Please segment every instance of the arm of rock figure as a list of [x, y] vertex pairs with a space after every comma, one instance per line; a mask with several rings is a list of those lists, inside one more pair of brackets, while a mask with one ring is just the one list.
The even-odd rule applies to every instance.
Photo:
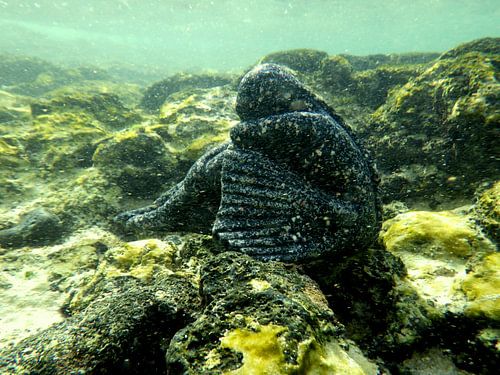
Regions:
[[183, 181], [174, 186], [154, 202], [154, 208], [143, 213], [132, 217], [127, 222], [127, 228], [174, 230], [191, 230], [209, 233], [214, 218], [220, 201], [220, 181], [223, 153], [227, 148], [229, 144], [224, 144], [209, 151], [204, 155], [191, 167]]

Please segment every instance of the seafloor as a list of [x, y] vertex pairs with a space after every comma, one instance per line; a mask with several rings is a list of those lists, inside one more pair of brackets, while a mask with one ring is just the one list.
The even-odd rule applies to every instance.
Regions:
[[118, 66], [63, 68], [32, 57], [0, 56], [0, 373], [5, 374], [476, 374], [494, 374], [500, 361], [500, 256], [497, 249], [500, 214], [499, 124], [500, 120], [500, 38], [486, 38], [458, 46], [442, 54], [417, 54], [359, 56], [334, 55], [312, 50], [283, 51], [263, 57], [261, 61], [285, 64], [347, 120], [375, 159], [381, 176], [384, 222], [378, 242], [369, 249], [339, 258], [298, 265], [258, 261], [239, 253], [213, 251], [217, 245], [207, 235], [149, 232], [125, 237], [113, 226], [112, 217], [121, 211], [146, 204], [184, 176], [190, 165], [207, 149], [227, 139], [229, 130], [238, 120], [234, 110], [236, 86], [242, 74], [175, 74], [160, 81], [155, 74]]

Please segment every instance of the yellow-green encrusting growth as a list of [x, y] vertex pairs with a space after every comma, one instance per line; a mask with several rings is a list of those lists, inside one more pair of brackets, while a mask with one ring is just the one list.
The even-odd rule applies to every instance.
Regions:
[[467, 297], [468, 301], [465, 310], [465, 314], [471, 316], [476, 316], [485, 317], [496, 321], [500, 321], [500, 253], [496, 252], [487, 256], [466, 277], [461, 286]]
[[376, 373], [373, 365], [366, 363], [366, 368], [362, 368], [360, 364], [345, 351], [338, 342], [334, 340], [321, 345], [313, 338], [309, 338], [299, 343], [297, 364], [289, 363], [285, 360], [286, 343], [283, 335], [288, 329], [282, 326], [271, 324], [267, 325], [258, 325], [250, 330], [239, 328], [231, 331], [221, 338], [221, 347], [237, 351], [243, 354], [243, 365], [237, 369], [225, 372], [224, 375], [261, 375], [294, 374], [326, 375], [331, 374], [360, 375]]
[[166, 270], [171, 264], [175, 249], [174, 247], [157, 239], [146, 239], [127, 243], [122, 247], [112, 250], [112, 256], [108, 264], [107, 271], [107, 275], [112, 277], [128, 275], [145, 280], [150, 280], [154, 273], [160, 269]]

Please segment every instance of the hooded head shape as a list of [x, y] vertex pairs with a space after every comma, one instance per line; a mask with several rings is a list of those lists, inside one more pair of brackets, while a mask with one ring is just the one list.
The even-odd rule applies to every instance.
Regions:
[[236, 111], [242, 121], [256, 119], [279, 114], [297, 111], [318, 112], [330, 112], [328, 106], [318, 97], [311, 92], [299, 81], [295, 78], [290, 70], [284, 67], [274, 64], [263, 64], [255, 67], [244, 76], [239, 85], [236, 106]]

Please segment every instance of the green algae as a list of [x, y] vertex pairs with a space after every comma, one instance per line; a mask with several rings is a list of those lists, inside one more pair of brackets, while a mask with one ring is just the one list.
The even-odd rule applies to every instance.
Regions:
[[470, 218], [458, 212], [428, 212], [418, 211], [401, 214], [384, 223], [380, 237], [381, 241], [388, 250], [401, 257], [408, 270], [408, 281], [423, 299], [431, 301], [442, 314], [448, 311], [463, 314], [468, 302], [460, 287], [470, 276], [466, 271], [479, 266], [495, 250], [495, 246], [483, 236]]
[[146, 89], [142, 100], [140, 106], [146, 110], [154, 112], [158, 111], [165, 102], [168, 96], [176, 92], [187, 90], [209, 88], [231, 84], [236, 78], [232, 76], [213, 73], [190, 74], [188, 73], [178, 73], [159, 82], [155, 83]]
[[500, 238], [500, 180], [493, 185], [493, 186], [482, 193], [477, 200], [474, 211], [475, 216], [478, 217], [480, 225], [485, 229], [486, 233], [490, 235], [492, 239], [498, 242]]
[[[497, 180], [498, 172], [492, 157], [495, 149], [494, 141], [498, 120], [498, 97], [500, 93], [500, 86], [498, 82], [498, 56], [486, 51], [468, 51], [464, 50], [453, 59], [443, 58], [436, 61], [399, 89], [391, 90], [385, 103], [375, 111], [370, 122], [364, 126], [362, 131], [369, 147], [384, 174], [382, 181], [383, 187], [388, 192], [387, 201], [394, 199], [401, 200], [418, 199], [431, 202], [436, 206], [443, 201], [455, 199], [470, 199], [474, 191], [482, 182]], [[413, 165], [419, 165], [421, 170], [435, 168], [436, 173], [429, 175], [422, 173], [418, 176], [416, 183], [403, 175], [399, 182], [385, 185], [385, 176], [400, 172], [404, 168], [412, 168]], [[421, 188], [414, 189], [415, 184]]]
[[468, 301], [465, 310], [465, 314], [474, 317], [478, 316], [487, 318], [496, 321], [500, 321], [500, 253], [495, 253], [487, 256], [479, 263], [475, 265], [471, 271], [463, 281], [460, 288], [465, 292]]

